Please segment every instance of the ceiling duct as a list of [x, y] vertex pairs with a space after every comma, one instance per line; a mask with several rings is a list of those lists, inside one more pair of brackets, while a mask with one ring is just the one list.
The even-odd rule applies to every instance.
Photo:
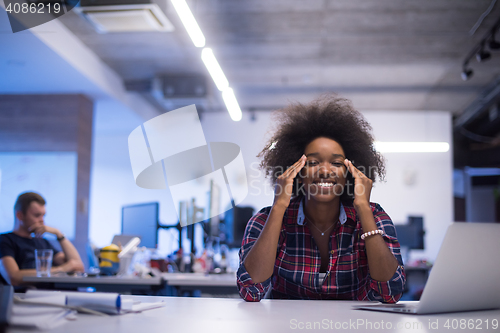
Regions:
[[199, 75], [180, 75], [178, 76], [163, 76], [154, 78], [151, 85], [151, 93], [158, 102], [167, 109], [174, 109], [183, 106], [194, 104], [204, 106], [207, 102], [207, 92], [206, 77]]
[[202, 75], [165, 75], [158, 76], [153, 79], [129, 80], [125, 82], [125, 88], [129, 91], [133, 91], [142, 94], [144, 97], [153, 99], [155, 103], [168, 110], [176, 109], [187, 105], [194, 104], [204, 109], [208, 109], [209, 99], [213, 99], [208, 94], [206, 81], [206, 77]]
[[173, 31], [174, 27], [165, 14], [165, 8], [160, 7], [160, 3], [166, 6], [166, 1], [157, 3], [149, 0], [81, 0], [80, 7], [76, 7], [74, 10], [90, 22], [99, 33], [122, 32], [142, 32], [155, 31], [166, 32]]

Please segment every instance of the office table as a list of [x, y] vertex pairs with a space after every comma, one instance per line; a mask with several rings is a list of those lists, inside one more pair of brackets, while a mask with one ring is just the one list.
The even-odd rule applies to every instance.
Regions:
[[[351, 306], [370, 302], [344, 301], [272, 300], [263, 300], [257, 303], [251, 303], [238, 299], [195, 298], [138, 296], [122, 296], [144, 302], [154, 302], [162, 299], [166, 301], [166, 307], [145, 311], [141, 313], [106, 317], [78, 314], [78, 320], [68, 322], [47, 332], [56, 333], [81, 333], [96, 332], [119, 333], [164, 332], [216, 332], [220, 333], [229, 332], [275, 333], [304, 331], [313, 332], [321, 331], [354, 332], [475, 332], [481, 327], [481, 332], [500, 332], [500, 325], [496, 330], [492, 329], [492, 321], [500, 321], [500, 310], [480, 311], [417, 316], [412, 315], [353, 310]], [[7, 328], [8, 333], [34, 332], [19, 328]], [[473, 328], [460, 329], [460, 320], [466, 323], [473, 323]], [[445, 328], [446, 323], [450, 324], [450, 329]], [[485, 329], [487, 321], [490, 329]], [[458, 325], [455, 330], [452, 325]]]
[[23, 281], [42, 289], [71, 290], [76, 290], [79, 288], [93, 287], [97, 291], [138, 294], [143, 294], [149, 292], [154, 292], [163, 288], [165, 284], [164, 280], [160, 277], [141, 278], [135, 277], [98, 276], [93, 277], [77, 276], [59, 276], [46, 277], [24, 277]]
[[218, 294], [238, 294], [238, 291], [236, 281], [236, 273], [213, 274], [191, 273], [162, 273], [162, 277], [165, 281], [166, 285], [172, 286], [176, 288], [179, 296], [186, 292], [191, 292], [194, 290], [199, 290], [203, 293]]

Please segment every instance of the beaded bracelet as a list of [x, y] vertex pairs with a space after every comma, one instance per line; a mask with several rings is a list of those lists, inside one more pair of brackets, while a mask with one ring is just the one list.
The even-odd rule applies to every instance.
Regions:
[[368, 236], [369, 236], [373, 235], [378, 234], [382, 235], [383, 234], [382, 230], [377, 229], [377, 230], [367, 232], [361, 235], [361, 239], [363, 240]]

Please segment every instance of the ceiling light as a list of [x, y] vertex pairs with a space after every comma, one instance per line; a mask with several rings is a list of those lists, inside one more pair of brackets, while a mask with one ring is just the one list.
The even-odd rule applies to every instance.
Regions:
[[490, 40], [488, 45], [491, 50], [496, 50], [500, 49], [500, 42], [495, 41], [497, 40], [491, 39], [493, 40]]
[[196, 47], [205, 47], [205, 38], [190, 9], [185, 0], [171, 0], [172, 3], [184, 26], [193, 42]]
[[491, 38], [488, 44], [488, 47], [492, 50], [496, 50], [500, 49], [500, 42], [497, 42], [495, 39], [495, 31], [493, 31], [492, 34]]
[[491, 58], [491, 53], [484, 48], [484, 42], [481, 47], [477, 53], [476, 54], [476, 59], [478, 62], [482, 62]]
[[462, 80], [465, 81], [469, 80], [472, 76], [473, 74], [473, 70], [464, 67], [462, 71], [461, 76]]
[[235, 97], [233, 89], [228, 87], [228, 88], [223, 91], [222, 95], [224, 102], [232, 120], [235, 121], [240, 121], [242, 118], [242, 112], [238, 103]]
[[218, 89], [221, 91], [223, 91], [228, 88], [229, 84], [227, 79], [224, 74], [211, 49], [209, 48], [203, 48], [201, 55], [202, 60], [207, 68]]
[[449, 144], [446, 142], [382, 142], [376, 141], [374, 144], [376, 150], [382, 153], [422, 153], [441, 152], [445, 152], [449, 151]]

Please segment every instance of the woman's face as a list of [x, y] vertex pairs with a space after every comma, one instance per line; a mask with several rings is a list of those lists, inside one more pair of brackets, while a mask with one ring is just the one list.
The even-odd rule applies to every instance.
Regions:
[[337, 142], [329, 138], [321, 137], [312, 141], [306, 146], [304, 154], [306, 155], [307, 159], [306, 163], [300, 174], [301, 179], [304, 186], [305, 193], [308, 199], [324, 202], [332, 201], [343, 193], [347, 172], [344, 162], [345, 158], [345, 154], [341, 145]]

